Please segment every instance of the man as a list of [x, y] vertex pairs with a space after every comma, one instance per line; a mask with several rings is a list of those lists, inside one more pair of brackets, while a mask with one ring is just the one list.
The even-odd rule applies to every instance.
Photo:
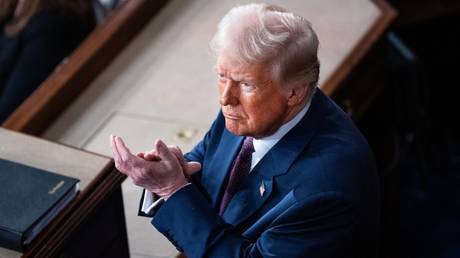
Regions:
[[141, 214], [153, 216], [152, 224], [188, 257], [373, 257], [376, 250], [379, 220], [377, 175], [370, 148], [351, 120], [326, 96], [317, 87], [319, 72], [319, 62], [317, 58], [318, 40], [308, 21], [279, 7], [265, 4], [252, 4], [234, 8], [222, 19], [211, 45], [217, 57], [216, 69], [220, 96], [221, 112], [204, 138], [185, 158], [177, 147], [166, 145], [158, 139], [152, 151], [133, 156], [120, 137], [112, 136], [111, 142], [117, 168], [133, 179], [134, 183], [146, 189], [141, 204]]

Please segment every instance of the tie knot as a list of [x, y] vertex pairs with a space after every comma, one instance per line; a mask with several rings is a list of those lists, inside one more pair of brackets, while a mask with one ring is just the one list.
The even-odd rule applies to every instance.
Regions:
[[241, 153], [245, 153], [247, 155], [252, 154], [255, 150], [253, 144], [253, 138], [251, 137], [246, 137], [244, 141], [241, 149]]

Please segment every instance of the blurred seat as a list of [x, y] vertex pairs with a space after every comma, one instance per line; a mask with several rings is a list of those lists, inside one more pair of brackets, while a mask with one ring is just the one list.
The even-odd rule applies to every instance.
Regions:
[[94, 12], [96, 19], [97, 23], [101, 23], [104, 18], [116, 7], [123, 1], [117, 0], [92, 0]]

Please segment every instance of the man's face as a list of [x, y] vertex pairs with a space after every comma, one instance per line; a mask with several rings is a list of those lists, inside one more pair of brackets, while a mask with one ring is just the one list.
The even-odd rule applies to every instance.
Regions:
[[291, 109], [288, 103], [289, 92], [283, 89], [273, 82], [269, 67], [261, 65], [244, 65], [225, 55], [220, 55], [217, 61], [216, 68], [218, 76], [218, 84], [220, 96], [220, 102], [225, 120], [227, 129], [234, 134], [239, 135], [251, 136], [257, 138], [268, 136], [274, 133], [287, 119]]

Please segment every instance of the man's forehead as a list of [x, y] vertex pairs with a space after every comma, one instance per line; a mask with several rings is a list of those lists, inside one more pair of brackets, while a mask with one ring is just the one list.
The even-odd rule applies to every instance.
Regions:
[[231, 55], [226, 55], [222, 54], [218, 56], [217, 61], [217, 67], [220, 68], [225, 69], [223, 68], [231, 69], [229, 68], [236, 69], [248, 69], [251, 65], [248, 64], [242, 61], [238, 57]]
[[245, 63], [233, 58], [228, 58], [224, 56], [222, 56], [217, 59], [216, 67], [217, 71], [222, 72], [226, 72], [230, 73], [235, 76], [239, 75], [242, 76], [258, 77], [264, 74], [267, 68], [262, 65], [255, 65]]

